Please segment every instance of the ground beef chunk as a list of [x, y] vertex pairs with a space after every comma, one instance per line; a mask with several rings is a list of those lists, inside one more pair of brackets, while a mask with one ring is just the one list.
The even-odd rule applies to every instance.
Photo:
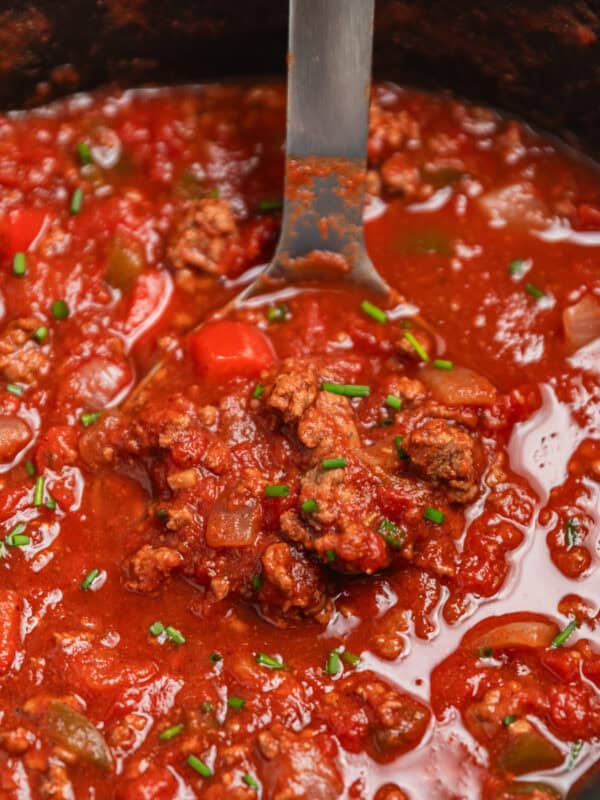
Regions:
[[418, 199], [422, 201], [433, 194], [433, 187], [424, 181], [420, 170], [402, 153], [395, 153], [381, 165], [381, 176], [384, 190], [391, 195], [400, 195], [410, 200]]
[[447, 489], [449, 499], [456, 502], [465, 503], [473, 499], [477, 493], [477, 479], [474, 461], [475, 443], [470, 435], [456, 426], [442, 419], [429, 419], [410, 433], [403, 445], [413, 467], [427, 479], [444, 485]]
[[187, 212], [176, 226], [171, 236], [167, 252], [168, 259], [175, 269], [190, 267], [215, 275], [223, 274], [226, 270], [223, 258], [229, 246], [238, 241], [239, 235], [232, 209], [226, 200], [210, 198], [194, 201]]
[[51, 760], [48, 766], [48, 771], [40, 786], [40, 791], [41, 797], [45, 800], [71, 800], [75, 797], [73, 787], [68, 777], [66, 766], [57, 760]]
[[356, 458], [350, 457], [347, 469], [324, 470], [318, 465], [303, 475], [301, 482], [300, 503], [310, 500], [316, 500], [317, 511], [302, 516], [295, 510], [286, 511], [281, 518], [281, 529], [292, 540], [317, 553], [324, 562], [337, 569], [353, 572], [373, 573], [389, 563], [390, 558], [385, 541], [377, 531], [379, 516], [377, 505], [377, 483], [372, 473]]
[[140, 593], [151, 594], [156, 592], [175, 569], [181, 565], [183, 558], [177, 551], [167, 547], [159, 547], [155, 548], [149, 545], [145, 545], [140, 549], [124, 564], [125, 578], [125, 585], [127, 589]]
[[314, 451], [314, 460], [319, 460], [346, 450], [361, 447], [353, 408], [348, 398], [336, 395], [320, 390], [321, 378], [317, 364], [313, 360], [288, 358], [265, 391], [265, 402], [266, 406], [279, 412], [287, 424], [298, 421], [297, 434], [302, 444]]
[[[422, 361], [421, 356], [412, 343], [403, 335], [396, 343], [400, 354], [405, 357], [418, 362]], [[413, 330], [411, 332], [414, 338], [425, 352], [431, 356], [434, 348], [432, 338], [428, 333], [422, 330]]]
[[260, 773], [264, 796], [276, 800], [337, 800], [342, 795], [343, 785], [338, 766], [337, 747], [333, 738], [326, 734], [307, 727], [299, 733], [290, 732], [277, 722], [268, 730], [261, 731], [258, 736], [258, 747], [264, 761]]
[[8, 324], [0, 336], [0, 373], [5, 380], [12, 382], [31, 383], [48, 371], [50, 359], [46, 349], [32, 339], [33, 332], [40, 326], [40, 322], [33, 318], [24, 318], [15, 320]]
[[324, 623], [329, 619], [332, 610], [331, 601], [327, 598], [320, 567], [312, 563], [302, 554], [286, 543], [280, 542], [269, 545], [262, 556], [263, 576], [265, 580], [260, 593], [260, 601], [268, 606], [280, 608], [287, 617], [301, 615], [314, 617], [319, 621]]
[[336, 685], [335, 690], [325, 696], [325, 704], [320, 713], [343, 747], [351, 752], [358, 752], [366, 747], [371, 756], [379, 761], [389, 761], [416, 746], [423, 737], [429, 724], [430, 712], [428, 708], [411, 695], [398, 691], [368, 670], [342, 679]]
[[315, 450], [314, 457], [318, 460], [360, 447], [360, 440], [351, 403], [346, 397], [336, 395], [326, 392], [320, 392], [314, 403], [302, 416], [298, 425], [298, 437], [305, 446]]
[[272, 385], [265, 392], [265, 405], [279, 412], [287, 424], [298, 420], [315, 400], [319, 390], [319, 375], [315, 363], [309, 360], [289, 358], [284, 361], [274, 378]]
[[375, 100], [371, 105], [369, 119], [369, 129], [368, 150], [369, 162], [373, 164], [380, 163], [383, 158], [398, 150], [409, 140], [418, 140], [420, 136], [419, 124], [415, 118], [405, 110], [397, 111], [387, 111]]

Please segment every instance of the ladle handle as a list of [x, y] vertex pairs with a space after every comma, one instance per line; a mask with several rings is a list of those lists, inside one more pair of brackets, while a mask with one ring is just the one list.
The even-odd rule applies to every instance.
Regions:
[[366, 156], [369, 96], [371, 72], [374, 0], [290, 0], [290, 30], [289, 35], [287, 156], [332, 156], [351, 159], [363, 164]]

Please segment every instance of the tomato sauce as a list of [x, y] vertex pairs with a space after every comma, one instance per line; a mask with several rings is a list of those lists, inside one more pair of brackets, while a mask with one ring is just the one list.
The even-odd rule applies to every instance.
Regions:
[[373, 88], [365, 224], [368, 254], [397, 294], [390, 305], [355, 289], [279, 290], [262, 303], [193, 329], [252, 280], [274, 252], [282, 202], [285, 91], [280, 85], [190, 87], [74, 96], [51, 107], [0, 117], [0, 539], [0, 799], [189, 800], [193, 798], [351, 800], [564, 799], [600, 757], [599, 543], [600, 523], [600, 278], [600, 172], [583, 156], [511, 119], [454, 100], [384, 85]]

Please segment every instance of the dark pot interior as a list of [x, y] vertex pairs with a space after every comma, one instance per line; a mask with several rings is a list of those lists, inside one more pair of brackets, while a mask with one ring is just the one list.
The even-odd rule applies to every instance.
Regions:
[[[40, 104], [64, 94], [110, 82], [130, 85], [151, 82], [167, 83], [259, 74], [281, 74], [285, 72], [287, 2], [268, 0], [178, 0], [177, 4], [166, 0], [33, 0], [16, 3], [3, 1], [0, 7], [0, 106], [6, 109]], [[557, 0], [523, 0], [516, 2], [457, 0], [377, 0], [374, 64], [376, 78], [433, 89], [449, 89], [458, 95], [517, 114], [534, 124], [558, 134], [595, 156], [600, 152], [600, 0], [578, 0], [568, 3]], [[582, 790], [580, 800], [600, 799], [600, 783]]]

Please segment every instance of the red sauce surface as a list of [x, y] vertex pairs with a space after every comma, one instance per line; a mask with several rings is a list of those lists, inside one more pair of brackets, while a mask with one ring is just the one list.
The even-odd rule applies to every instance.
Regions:
[[[285, 98], [282, 86], [214, 87], [76, 96], [50, 108], [0, 118], [0, 377], [6, 390], [0, 393], [0, 799], [188, 800], [192, 798], [351, 800], [563, 798], [600, 756], [599, 543], [600, 455], [599, 316], [600, 177], [596, 166], [514, 121], [454, 101], [385, 86], [375, 90], [371, 119], [366, 237], [373, 262], [404, 300], [382, 322], [363, 312], [361, 292], [297, 291], [189, 334], [194, 325], [243, 287], [273, 252], [280, 221]], [[366, 388], [351, 398], [336, 393], [340, 384]], [[132, 389], [160, 361], [163, 366], [132, 393]]]

